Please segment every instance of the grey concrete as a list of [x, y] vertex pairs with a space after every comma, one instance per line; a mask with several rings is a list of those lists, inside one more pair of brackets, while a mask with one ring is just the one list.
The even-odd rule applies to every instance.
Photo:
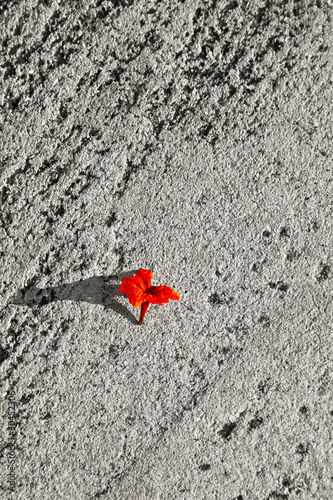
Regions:
[[[1, 438], [0, 499], [39, 500], [129, 499], [326, 500], [333, 499], [332, 254], [333, 243], [332, 204], [332, 9], [329, 0], [305, 1], [125, 0], [4, 0], [0, 6], [0, 63], [1, 145], [0, 188], [2, 193], [0, 309], [1, 339]], [[154, 271], [153, 284], [166, 284], [181, 293], [181, 301], [149, 308], [142, 328], [137, 323], [139, 314], [118, 291], [121, 278], [142, 268]], [[14, 444], [15, 492], [10, 491], [9, 458]], [[9, 433], [12, 398], [17, 434]]]

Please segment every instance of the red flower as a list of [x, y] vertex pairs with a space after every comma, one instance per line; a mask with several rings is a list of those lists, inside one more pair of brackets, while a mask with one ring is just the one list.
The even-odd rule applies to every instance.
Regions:
[[151, 286], [151, 280], [153, 273], [148, 270], [142, 269], [132, 277], [126, 277], [121, 280], [122, 283], [119, 289], [120, 293], [127, 295], [129, 301], [135, 308], [141, 305], [140, 320], [140, 325], [142, 325], [144, 317], [150, 303], [162, 305], [169, 302], [169, 299], [174, 300], [180, 300], [180, 295], [167, 286]]

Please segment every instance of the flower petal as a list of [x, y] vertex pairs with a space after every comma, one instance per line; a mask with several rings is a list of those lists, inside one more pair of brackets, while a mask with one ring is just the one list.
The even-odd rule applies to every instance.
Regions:
[[169, 287], [165, 285], [161, 286], [151, 286], [149, 289], [145, 299], [154, 304], [158, 304], [161, 305], [164, 303], [168, 303], [170, 299], [171, 300], [179, 300], [180, 298], [180, 294], [176, 292]]
[[119, 289], [119, 292], [127, 295], [129, 301], [134, 307], [138, 307], [140, 305], [144, 302], [146, 293], [151, 284], [151, 278], [153, 275], [152, 271], [142, 269], [132, 277], [127, 277], [122, 279], [121, 282], [122, 283]]
[[153, 273], [151, 271], [143, 269], [142, 269], [137, 273], [133, 277], [139, 285], [140, 284], [144, 290], [147, 290], [151, 285], [151, 278], [153, 277]]

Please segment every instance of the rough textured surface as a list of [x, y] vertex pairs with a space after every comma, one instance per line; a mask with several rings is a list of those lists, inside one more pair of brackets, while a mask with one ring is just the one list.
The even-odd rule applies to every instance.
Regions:
[[[1, 205], [0, 357], [1, 367], [1, 498], [52, 500], [114, 499], [329, 500], [333, 498], [332, 253], [333, 243], [332, 176], [332, 26], [330, 1], [226, 0], [107, 0], [3, 0], [0, 5]], [[182, 295], [180, 302], [150, 308], [141, 328], [137, 323], [138, 314], [118, 292], [120, 278], [142, 267], [154, 271], [153, 284], [167, 284]], [[8, 393], [15, 392], [17, 429], [15, 462], [16, 491], [11, 493], [8, 475]]]

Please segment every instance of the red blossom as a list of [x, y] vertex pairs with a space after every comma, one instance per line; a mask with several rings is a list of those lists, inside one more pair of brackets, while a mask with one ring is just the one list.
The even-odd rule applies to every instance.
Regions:
[[151, 286], [151, 279], [153, 274], [150, 270], [141, 269], [138, 273], [131, 277], [126, 277], [121, 280], [121, 285], [119, 289], [120, 293], [127, 295], [129, 301], [135, 308], [141, 305], [140, 324], [142, 325], [144, 317], [150, 303], [162, 305], [169, 302], [169, 300], [180, 300], [180, 295], [167, 286]]

